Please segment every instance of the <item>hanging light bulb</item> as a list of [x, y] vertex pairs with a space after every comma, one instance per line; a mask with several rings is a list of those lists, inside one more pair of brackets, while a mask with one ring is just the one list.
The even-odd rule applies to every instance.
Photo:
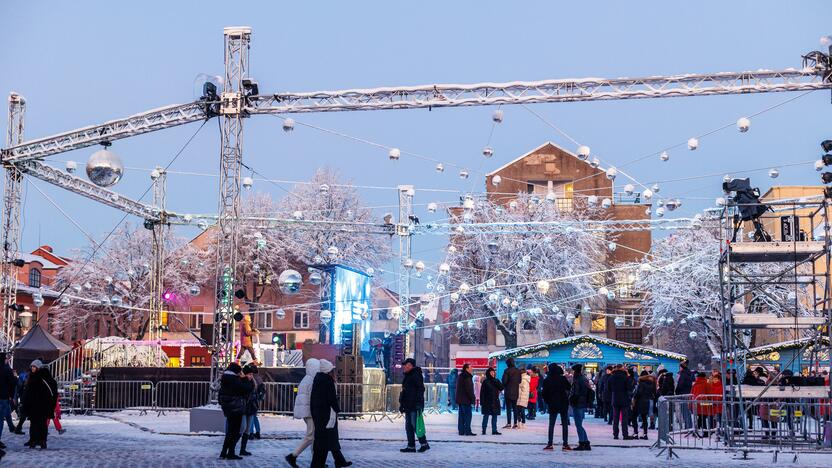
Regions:
[[462, 294], [468, 294], [470, 291], [470, 286], [466, 283], [464, 282], [459, 285], [459, 292]]
[[483, 156], [487, 158], [489, 158], [493, 156], [493, 148], [489, 147], [485, 147], [482, 151]]
[[294, 130], [295, 126], [295, 121], [291, 118], [287, 118], [283, 120], [282, 129], [286, 132], [290, 132]]
[[596, 157], [594, 157], [590, 163], [591, 167], [596, 168], [598, 168], [600, 165], [600, 160]]
[[606, 170], [606, 177], [610, 180], [614, 180], [617, 176], [618, 172], [616, 168], [615, 167], [611, 167]]
[[251, 189], [253, 185], [253, 181], [252, 177], [243, 177], [242, 184], [243, 188], [247, 189]]
[[59, 302], [61, 306], [66, 307], [70, 305], [70, 298], [66, 296], [62, 296]]
[[744, 133], [748, 131], [751, 123], [749, 118], [744, 117], [740, 117], [737, 121], [736, 125], [739, 132]]
[[496, 123], [502, 123], [503, 121], [504, 114], [502, 110], [498, 109], [493, 112], [492, 116], [492, 120]]
[[608, 209], [611, 207], [612, 203], [611, 199], [609, 198], [604, 198], [601, 204], [602, 208], [607, 209]]
[[669, 154], [666, 152], [668, 151], [663, 151], [660, 155], [660, 160], [664, 162], [668, 161], [669, 159]]
[[768, 171], [769, 178], [775, 178], [779, 177], [780, 173], [778, 169], [774, 168], [773, 168]]
[[399, 160], [401, 153], [401, 151], [397, 148], [391, 148], [389, 151], [388, 155], [390, 160], [394, 161]]
[[436, 172], [440, 173], [444, 172], [444, 165], [441, 163], [437, 163], [436, 168], [435, 167]]
[[492, 177], [491, 181], [492, 185], [496, 187], [500, 185], [502, 179], [501, 176], [497, 175], [496, 175]]
[[590, 154], [590, 147], [589, 147], [585, 145], [582, 145], [577, 148], [577, 154], [580, 159], [586, 161], [588, 158]]
[[71, 160], [66, 162], [66, 172], [70, 174], [74, 174], [76, 172], [77, 168], [77, 162]]
[[469, 174], [467, 170], [463, 169], [459, 171], [459, 177], [462, 179], [467, 179], [469, 176]]
[[624, 190], [627, 195], [632, 195], [634, 191], [635, 188], [633, 184], [627, 184], [624, 186]]
[[699, 145], [699, 142], [697, 138], [690, 138], [687, 143], [689, 150], [693, 151], [697, 149]]

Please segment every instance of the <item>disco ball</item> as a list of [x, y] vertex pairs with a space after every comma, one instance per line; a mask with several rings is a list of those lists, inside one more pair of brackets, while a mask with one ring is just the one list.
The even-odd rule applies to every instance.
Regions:
[[289, 269], [282, 272], [278, 278], [278, 285], [280, 290], [283, 294], [292, 295], [296, 294], [300, 291], [302, 284], [302, 277], [297, 271]]
[[367, 268], [366, 273], [368, 276], [373, 277], [375, 272], [374, 268], [370, 267], [371, 268]]
[[459, 298], [460, 298], [460, 294], [456, 292], [454, 292], [450, 294], [450, 297], [451, 301], [455, 303], [458, 302]]
[[437, 207], [437, 203], [433, 202], [432, 202], [428, 204], [427, 207], [428, 212], [432, 213], [436, 212], [438, 205]]
[[394, 306], [394, 307], [390, 309], [390, 317], [397, 320], [400, 318], [403, 313], [403, 309], [399, 306]]
[[498, 109], [493, 112], [492, 116], [492, 120], [496, 123], [502, 123], [504, 117], [504, 113], [502, 110]]
[[39, 293], [35, 293], [32, 297], [33, 303], [36, 307], [41, 307], [43, 306], [45, 301], [44, 300], [43, 296]]
[[450, 269], [450, 265], [447, 263], [441, 263], [439, 267], [439, 271], [440, 275], [449, 273]]
[[577, 152], [578, 155], [581, 160], [587, 160], [590, 154], [590, 149], [588, 146], [582, 145], [578, 147]]
[[310, 273], [309, 278], [309, 282], [313, 285], [320, 285], [322, 281], [322, 276], [320, 272], [316, 270]]
[[77, 294], [81, 292], [83, 286], [76, 284], [72, 286], [72, 288], [75, 292]]
[[768, 174], [770, 178], [777, 178], [780, 174], [778, 169], [774, 168], [773, 168], [769, 170]]
[[121, 305], [122, 301], [121, 297], [116, 295], [114, 295], [110, 300], [111, 304], [115, 306]]
[[627, 184], [624, 186], [624, 190], [627, 195], [632, 195], [633, 191], [634, 193], [635, 188], [633, 184]]
[[548, 281], [544, 280], [539, 280], [536, 284], [536, 288], [539, 293], [544, 295], [548, 292], [550, 288], [550, 284]]
[[438, 163], [435, 168], [436, 172], [440, 173], [444, 172], [444, 166], [442, 163]]
[[614, 319], [614, 323], [616, 327], [621, 327], [624, 325], [625, 321], [626, 320], [622, 317], [619, 316]]
[[70, 298], [66, 296], [63, 296], [60, 300], [60, 305], [64, 307], [66, 307], [70, 305]]
[[189, 289], [189, 294], [192, 296], [198, 296], [200, 293], [200, 287], [197, 285], [192, 285]]
[[103, 187], [109, 187], [114, 185], [120, 181], [124, 171], [124, 167], [122, 161], [118, 156], [106, 149], [102, 149], [92, 154], [89, 159], [86, 166], [87, 177], [96, 185]]
[[329, 322], [332, 318], [332, 313], [328, 310], [324, 310], [320, 312], [320, 319], [322, 323], [329, 323]]
[[660, 160], [663, 161], [668, 161], [669, 159], [669, 154], [665, 151], [663, 151], [660, 155]]
[[495, 187], [499, 186], [502, 180], [501, 176], [497, 175], [496, 175], [491, 178], [492, 185], [494, 185]]
[[459, 292], [462, 294], [467, 294], [470, 290], [470, 286], [466, 283], [464, 282], [460, 284], [459, 288]]
[[281, 319], [285, 318], [286, 314], [285, 310], [281, 308], [279, 308], [274, 312], [275, 316], [277, 319]]
[[482, 151], [483, 156], [487, 158], [488, 158], [492, 157], [494, 152], [492, 147], [485, 147]]
[[698, 334], [697, 332], [693, 331], [692, 330], [689, 334], [689, 338], [692, 339], [693, 339], [697, 338]]

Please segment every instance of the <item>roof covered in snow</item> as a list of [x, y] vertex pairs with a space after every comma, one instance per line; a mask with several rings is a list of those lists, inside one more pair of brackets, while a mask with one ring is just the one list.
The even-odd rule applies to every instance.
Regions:
[[681, 361], [686, 359], [685, 355], [672, 352], [615, 340], [608, 338], [592, 335], [584, 334], [562, 338], [493, 353], [489, 354], [489, 358], [504, 359], [504, 358], [517, 357], [556, 347], [584, 342], [591, 342], [619, 348], [644, 354], [650, 354], [675, 359]]
[[[548, 146], [551, 146], [560, 151], [575, 158], [580, 161], [590, 166], [589, 162], [581, 159], [574, 153], [550, 141], [546, 141], [546, 142], [518, 157], [508, 162], [502, 166], [486, 174], [487, 178], [494, 175], [538, 151]], [[599, 166], [596, 170], [600, 172], [606, 172], [605, 168]]]

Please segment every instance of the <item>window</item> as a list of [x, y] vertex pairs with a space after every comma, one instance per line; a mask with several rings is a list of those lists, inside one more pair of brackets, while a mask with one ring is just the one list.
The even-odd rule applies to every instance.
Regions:
[[35, 268], [31, 268], [29, 272], [29, 286], [35, 288], [41, 288], [41, 271]]
[[616, 340], [634, 344], [643, 344], [642, 339], [642, 328], [624, 329], [620, 328], [616, 330]]
[[206, 364], [206, 360], [204, 356], [191, 356], [190, 359], [190, 366], [205, 366]]
[[591, 332], [605, 332], [607, 328], [607, 321], [605, 316], [601, 314], [595, 314], [593, 313], [591, 317], [592, 321], [591, 322]]
[[309, 328], [309, 313], [306, 311], [294, 311], [294, 329], [304, 329]]
[[574, 191], [574, 184], [571, 182], [557, 182], [551, 181], [529, 181], [527, 184], [527, 193], [531, 195], [536, 195], [541, 198], [545, 197], [550, 192], [554, 193], [556, 197], [556, 204], [559, 210], [571, 210]]
[[167, 311], [161, 311], [160, 316], [160, 326], [163, 327], [168, 327], [169, 323], [169, 312]]
[[[188, 325], [189, 329], [195, 330], [199, 330], [203, 322], [203, 315], [195, 313], [188, 315]], [[204, 310], [203, 306], [190, 306], [190, 312], [203, 312]]]
[[266, 311], [264, 312], [255, 312], [257, 318], [256, 322], [259, 329], [273, 329], [273, 318], [274, 316], [272, 311]]

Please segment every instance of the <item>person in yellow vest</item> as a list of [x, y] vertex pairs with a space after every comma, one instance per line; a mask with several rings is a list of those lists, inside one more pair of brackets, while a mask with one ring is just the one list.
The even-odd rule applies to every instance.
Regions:
[[245, 351], [248, 351], [254, 363], [259, 366], [261, 364], [257, 359], [257, 355], [253, 346], [252, 336], [260, 331], [251, 327], [251, 316], [248, 314], [244, 314], [243, 320], [240, 321], [239, 325], [240, 347], [235, 360], [239, 363]]

